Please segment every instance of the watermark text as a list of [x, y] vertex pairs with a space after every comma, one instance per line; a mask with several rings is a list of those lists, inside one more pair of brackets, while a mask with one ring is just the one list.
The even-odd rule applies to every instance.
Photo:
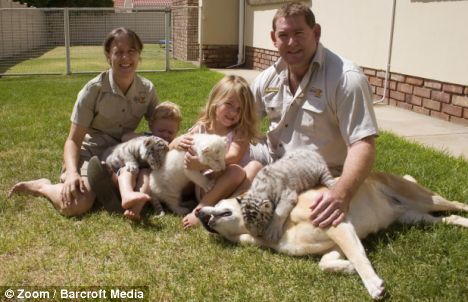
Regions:
[[107, 287], [33, 287], [27, 286], [23, 287], [19, 286], [4, 286], [0, 288], [0, 301], [6, 298], [6, 301], [14, 301], [34, 299], [38, 301], [42, 300], [47, 301], [83, 301], [100, 300], [104, 299], [108, 300], [125, 301], [148, 301], [149, 290], [148, 286], [134, 287], [123, 286]]

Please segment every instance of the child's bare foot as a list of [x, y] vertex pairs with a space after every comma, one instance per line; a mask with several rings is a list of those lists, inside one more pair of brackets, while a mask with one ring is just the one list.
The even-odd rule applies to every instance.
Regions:
[[197, 210], [195, 210], [185, 216], [182, 220], [183, 225], [184, 229], [188, 229], [194, 227], [196, 227], [199, 223], [199, 221], [195, 214], [195, 211]]
[[129, 209], [140, 204], [143, 204], [151, 200], [151, 197], [147, 194], [140, 192], [130, 192], [122, 196], [122, 208], [127, 209]]
[[43, 179], [39, 179], [30, 181], [20, 182], [16, 184], [9, 190], [8, 197], [10, 197], [14, 194], [17, 193], [21, 193], [19, 192], [30, 194], [34, 196], [38, 196], [42, 195], [42, 194], [40, 190], [44, 185], [48, 185], [52, 184], [50, 180], [45, 178], [41, 178]]
[[145, 204], [144, 202], [142, 205], [143, 206], [135, 206], [131, 208], [125, 210], [124, 215], [123, 213], [124, 217], [125, 217], [131, 220], [138, 221], [142, 220], [141, 219], [141, 214], [140, 216], [141, 211]]
[[138, 192], [129, 192], [131, 193], [124, 195], [126, 196], [122, 196], [122, 208], [124, 208], [125, 209], [124, 216], [132, 220], [140, 220], [141, 218], [140, 213], [146, 203], [147, 202], [151, 200], [150, 196], [144, 193]]

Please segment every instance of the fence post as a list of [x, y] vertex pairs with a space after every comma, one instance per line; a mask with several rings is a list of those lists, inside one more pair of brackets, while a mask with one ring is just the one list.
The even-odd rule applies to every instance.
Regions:
[[170, 54], [170, 41], [169, 43], [170, 35], [170, 23], [171, 9], [168, 7], [166, 7], [165, 12], [165, 59], [165, 69], [166, 71], [170, 71], [170, 62], [169, 58]]
[[64, 8], [64, 39], [65, 43], [66, 59], [66, 74], [69, 75], [71, 74], [70, 52], [70, 40], [69, 21], [69, 10], [68, 8]]

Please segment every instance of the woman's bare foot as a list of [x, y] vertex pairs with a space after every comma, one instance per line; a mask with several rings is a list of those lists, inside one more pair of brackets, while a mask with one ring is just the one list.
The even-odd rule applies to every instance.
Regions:
[[140, 192], [131, 192], [122, 197], [122, 208], [125, 208], [124, 216], [130, 219], [135, 220], [141, 220], [140, 213], [146, 203], [151, 200], [150, 196], [144, 193]]
[[195, 214], [196, 208], [195, 210], [185, 216], [182, 220], [183, 225], [184, 229], [187, 229], [195, 227], [199, 224], [199, 221]]
[[11, 197], [13, 194], [18, 193], [23, 193], [30, 194], [34, 196], [38, 196], [42, 195], [42, 194], [41, 190], [44, 185], [50, 185], [52, 184], [50, 180], [45, 178], [41, 178], [43, 179], [40, 179], [29, 181], [20, 182], [16, 184], [9, 190], [8, 197]]

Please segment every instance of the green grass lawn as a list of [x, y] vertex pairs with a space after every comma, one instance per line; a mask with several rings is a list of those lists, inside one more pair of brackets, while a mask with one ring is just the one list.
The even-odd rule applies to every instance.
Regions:
[[[4, 71], [6, 74], [25, 73], [39, 73], [66, 74], [66, 52], [65, 47], [57, 47], [45, 52], [39, 56], [26, 59]], [[100, 71], [109, 67], [104, 55], [102, 46], [74, 46], [70, 48], [70, 60], [71, 64], [70, 68], [72, 73], [96, 71]], [[145, 44], [141, 56], [142, 59], [139, 66], [139, 70], [165, 70], [165, 48], [157, 44]], [[170, 69], [197, 68], [189, 62], [177, 60], [172, 58], [172, 54], [169, 54], [170, 58]]]
[[[210, 235], [200, 228], [184, 232], [179, 217], [169, 215], [140, 224], [134, 224], [119, 216], [97, 210], [80, 218], [65, 218], [58, 214], [46, 199], [28, 196], [16, 196], [6, 199], [8, 188], [18, 181], [44, 177], [57, 180], [61, 165], [63, 144], [68, 132], [70, 116], [77, 92], [93, 75], [61, 76], [0, 78], [0, 286], [148, 286], [150, 301], [364, 301], [370, 299], [358, 276], [320, 272], [317, 262], [319, 258], [314, 256], [294, 258], [278, 254], [270, 250], [253, 247], [240, 247]], [[388, 230], [371, 236], [363, 241], [368, 254], [377, 272], [385, 281], [390, 301], [465, 301], [468, 296], [468, 230], [453, 225], [413, 226], [395, 225]], [[375, 169], [414, 176], [420, 183], [450, 199], [468, 202], [468, 163], [461, 158], [457, 159], [403, 140], [389, 133], [383, 133], [377, 140], [378, 152]], [[223, 76], [207, 70], [145, 74], [155, 84], [160, 100], [170, 100], [179, 104], [183, 112], [183, 130], [188, 129], [196, 119], [197, 114], [205, 102], [212, 85]]]

